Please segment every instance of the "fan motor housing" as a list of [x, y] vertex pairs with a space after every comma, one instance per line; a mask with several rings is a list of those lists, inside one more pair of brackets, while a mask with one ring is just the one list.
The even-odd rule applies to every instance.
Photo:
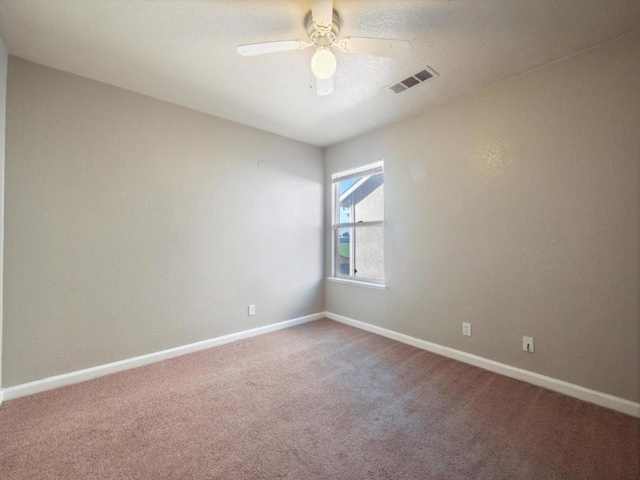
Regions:
[[331, 30], [323, 31], [317, 29], [313, 21], [312, 12], [310, 11], [305, 18], [305, 26], [309, 37], [315, 46], [331, 46], [339, 35], [340, 29], [339, 17], [338, 12], [334, 10]]

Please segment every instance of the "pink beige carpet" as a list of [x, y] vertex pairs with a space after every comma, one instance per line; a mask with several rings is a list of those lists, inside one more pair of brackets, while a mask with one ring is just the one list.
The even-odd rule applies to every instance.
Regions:
[[327, 320], [323, 320], [56, 390], [5, 402], [0, 409], [0, 479], [22, 479], [468, 479], [640, 479], [640, 420], [448, 359]]

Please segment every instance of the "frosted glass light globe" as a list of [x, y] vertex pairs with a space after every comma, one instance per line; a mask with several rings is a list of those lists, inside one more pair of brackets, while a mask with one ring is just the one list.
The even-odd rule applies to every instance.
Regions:
[[318, 47], [311, 61], [311, 69], [316, 77], [323, 80], [331, 78], [335, 73], [337, 66], [337, 62], [335, 57], [328, 47]]

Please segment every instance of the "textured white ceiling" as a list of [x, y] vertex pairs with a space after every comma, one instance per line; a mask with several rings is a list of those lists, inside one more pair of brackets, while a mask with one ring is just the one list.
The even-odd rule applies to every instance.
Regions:
[[[342, 35], [407, 39], [413, 44], [410, 59], [395, 60], [337, 53], [338, 63], [334, 94], [319, 98], [311, 87], [310, 49], [255, 57], [241, 57], [235, 52], [238, 44], [289, 39], [307, 39], [303, 20], [311, 5], [306, 0], [0, 0], [0, 33], [10, 54], [319, 146], [327, 146], [403, 118], [625, 34], [638, 28], [639, 0], [335, 0], [335, 7], [342, 18]], [[436, 79], [395, 97], [384, 87], [422, 69], [427, 64], [441, 75]]]

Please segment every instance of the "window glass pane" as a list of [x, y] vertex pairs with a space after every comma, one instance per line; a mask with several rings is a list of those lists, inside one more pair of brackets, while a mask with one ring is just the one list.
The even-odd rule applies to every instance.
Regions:
[[339, 204], [339, 216], [338, 223], [356, 223], [362, 221], [382, 221], [384, 218], [384, 173], [378, 173], [373, 175], [366, 175], [337, 182], [338, 186]]
[[351, 223], [352, 214], [351, 209], [350, 207], [346, 207], [340, 206], [339, 211], [339, 218], [338, 223]]
[[347, 276], [353, 274], [352, 265], [352, 246], [351, 242], [352, 232], [352, 228], [340, 228], [336, 230], [337, 239], [336, 237], [337, 253], [337, 262], [336, 269], [338, 274]]
[[[335, 275], [378, 284], [384, 282], [384, 168], [382, 160], [352, 170], [332, 174], [333, 192], [336, 207], [332, 214], [335, 231], [335, 247], [333, 256], [335, 271]], [[351, 224], [347, 228], [344, 224]]]
[[364, 226], [353, 228], [355, 236], [352, 240], [353, 246], [351, 250], [355, 277], [380, 280], [384, 280], [384, 238], [382, 226]]

